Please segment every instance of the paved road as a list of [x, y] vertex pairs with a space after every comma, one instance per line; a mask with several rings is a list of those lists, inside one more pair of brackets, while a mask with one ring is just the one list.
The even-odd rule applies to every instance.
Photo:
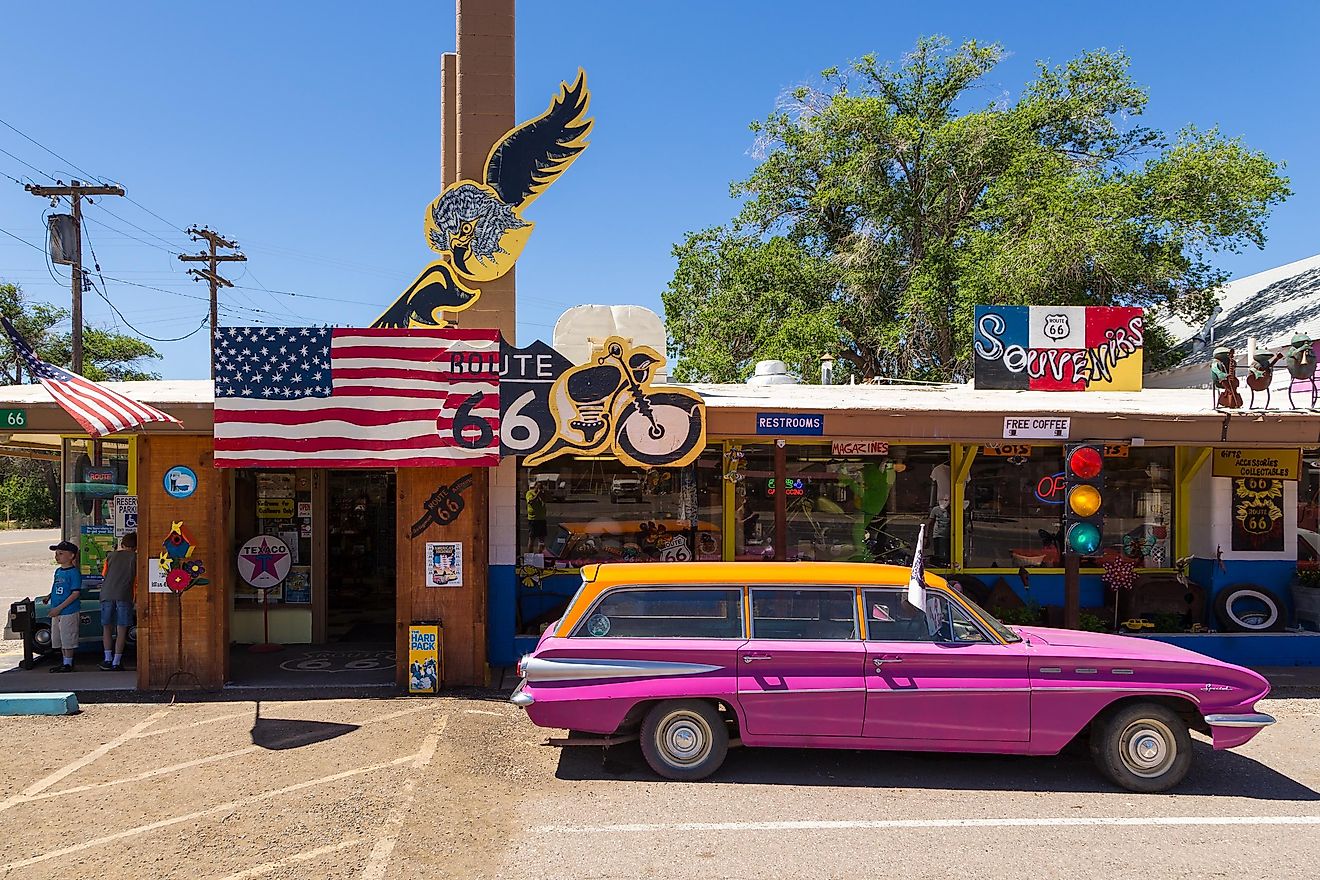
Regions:
[[[673, 878], [1011, 878], [1311, 877], [1320, 861], [1320, 690], [1297, 691], [1261, 704], [1281, 722], [1238, 751], [1223, 753], [1199, 744], [1193, 774], [1176, 794], [1141, 796], [1118, 790], [1098, 778], [1083, 751], [1044, 758], [739, 749], [711, 781], [688, 784], [661, 782], [646, 770], [636, 746], [561, 751], [539, 745], [548, 733], [530, 726], [521, 712], [499, 700], [406, 699], [152, 705], [89, 705], [81, 717], [5, 720], [0, 735], [8, 771], [0, 776], [0, 833], [10, 829], [0, 861], [0, 877], [285, 878]], [[53, 832], [51, 816], [76, 816], [75, 829]]]
[[53, 555], [47, 548], [60, 540], [59, 529], [44, 529], [39, 530], [22, 530], [0, 531], [0, 615], [7, 615], [10, 604], [17, 599], [29, 596], [44, 595], [49, 591], [54, 566]]

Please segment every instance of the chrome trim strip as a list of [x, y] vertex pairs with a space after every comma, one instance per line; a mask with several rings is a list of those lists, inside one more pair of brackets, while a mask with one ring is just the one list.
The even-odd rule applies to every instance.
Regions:
[[1050, 685], [1032, 687], [1033, 693], [1100, 693], [1113, 692], [1130, 694], [1134, 696], [1171, 694], [1185, 697], [1195, 704], [1199, 705], [1201, 701], [1195, 694], [1182, 690], [1153, 687], [1130, 686], [1124, 687], [1097, 686], [1059, 687]]
[[1268, 726], [1276, 723], [1276, 719], [1268, 714], [1260, 713], [1250, 713], [1246, 714], [1212, 714], [1204, 716], [1206, 723], [1213, 726], [1236, 728], [1256, 728]]
[[875, 694], [908, 694], [931, 693], [1015, 693], [1019, 692], [1028, 693], [1033, 689], [1029, 687], [1006, 687], [1002, 688], [986, 687], [980, 688], [958, 687], [918, 687], [908, 688], [880, 688], [868, 689], [868, 693]]
[[673, 661], [551, 658], [530, 657], [524, 667], [525, 681], [574, 681], [598, 679], [617, 679], [691, 675], [722, 670], [723, 666]]
[[1118, 675], [1134, 675], [1134, 669], [1116, 668], [1111, 670], [1111, 674]]
[[1074, 670], [1076, 674], [1098, 674], [1098, 668], [1077, 668]]
[[865, 687], [852, 687], [850, 688], [792, 688], [767, 690], [741, 689], [737, 692], [741, 696], [752, 696], [764, 694], [795, 694], [838, 693], [867, 692]]
[[526, 681], [524, 679], [517, 687], [509, 698], [509, 702], [516, 706], [523, 708], [533, 704], [535, 701], [533, 696], [525, 692]]
[[1061, 667], [1041, 667], [1037, 670], [1041, 673], [1061, 673], [1062, 671]]

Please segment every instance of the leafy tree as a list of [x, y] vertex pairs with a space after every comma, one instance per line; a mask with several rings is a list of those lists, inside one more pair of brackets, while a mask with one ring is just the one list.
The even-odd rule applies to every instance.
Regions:
[[[1208, 314], [1224, 274], [1209, 265], [1211, 254], [1265, 244], [1265, 218], [1291, 191], [1276, 162], [1215, 130], [1186, 129], [1172, 137], [1132, 122], [1145, 108], [1147, 95], [1130, 77], [1126, 55], [1091, 50], [1060, 67], [1042, 65], [1014, 101], [1000, 96], [973, 107], [974, 91], [1006, 55], [1001, 45], [968, 42], [953, 50], [946, 38], [923, 38], [897, 68], [865, 55], [846, 72], [825, 70], [821, 87], [798, 87], [769, 118], [752, 126], [762, 161], [749, 178], [731, 187], [743, 206], [732, 224], [689, 234], [674, 250], [679, 265], [663, 297], [677, 379], [731, 381], [745, 377], [758, 358], [783, 358], [809, 374], [821, 353], [835, 354], [841, 374], [953, 380], [969, 379], [973, 308], [976, 303], [1157, 306], [1194, 321]], [[1151, 322], [1149, 359], [1157, 362], [1168, 339]]]
[[[10, 320], [43, 361], [68, 368], [72, 361], [72, 334], [53, 332], [51, 328], [70, 317], [68, 310], [50, 304], [29, 301], [17, 285], [0, 283], [0, 313]], [[83, 375], [95, 381], [125, 381], [159, 379], [159, 374], [140, 369], [139, 362], [162, 357], [151, 345], [135, 337], [85, 325], [83, 336]], [[7, 336], [0, 334], [0, 385], [19, 384], [28, 378]]]

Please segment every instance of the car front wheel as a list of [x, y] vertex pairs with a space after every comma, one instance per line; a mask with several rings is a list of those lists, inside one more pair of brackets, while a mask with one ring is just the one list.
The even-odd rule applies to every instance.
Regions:
[[1166, 791], [1180, 783], [1189, 771], [1192, 758], [1192, 742], [1186, 723], [1174, 712], [1165, 706], [1150, 702], [1122, 707], [1099, 722], [1091, 737], [1091, 751], [1097, 766], [1111, 780], [1126, 789], [1146, 793]]
[[651, 768], [662, 777], [682, 781], [700, 780], [715, 772], [723, 763], [728, 747], [728, 731], [724, 720], [710, 703], [699, 700], [661, 702], [648, 713], [642, 725], [640, 741], [644, 757]]

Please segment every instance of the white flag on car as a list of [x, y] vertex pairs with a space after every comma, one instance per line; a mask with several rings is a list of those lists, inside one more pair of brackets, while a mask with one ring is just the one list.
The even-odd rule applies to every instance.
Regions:
[[908, 588], [907, 601], [912, 607], [924, 611], [926, 607], [925, 596], [924, 569], [924, 546], [925, 524], [921, 524], [916, 543]]

